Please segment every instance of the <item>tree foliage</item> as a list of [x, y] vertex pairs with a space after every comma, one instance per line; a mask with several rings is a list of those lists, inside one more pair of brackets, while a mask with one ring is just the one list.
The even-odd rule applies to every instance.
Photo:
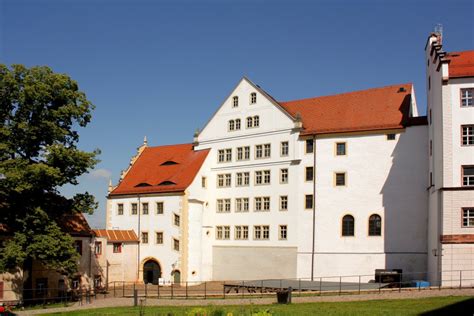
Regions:
[[79, 138], [77, 128], [84, 127], [90, 122], [93, 105], [79, 89], [78, 84], [67, 75], [54, 73], [49, 67], [37, 67], [27, 68], [21, 65], [13, 65], [9, 67], [0, 64], [0, 174], [5, 175], [0, 178], [0, 223], [14, 237], [5, 239], [0, 256], [0, 271], [20, 266], [28, 259], [40, 260], [44, 266], [66, 273], [72, 273], [76, 269], [77, 255], [70, 236], [61, 231], [58, 222], [62, 215], [80, 212], [92, 213], [97, 204], [89, 193], [78, 194], [71, 199], [60, 195], [59, 188], [66, 184], [77, 184], [79, 176], [95, 166], [99, 151], [87, 152], [78, 149], [77, 145]]

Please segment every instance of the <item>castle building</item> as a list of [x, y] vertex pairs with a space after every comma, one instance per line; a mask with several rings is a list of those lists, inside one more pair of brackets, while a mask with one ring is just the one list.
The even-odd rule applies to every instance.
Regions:
[[364, 282], [373, 279], [375, 269], [401, 269], [405, 275], [418, 279], [428, 278], [434, 283], [453, 275], [440, 272], [446, 270], [474, 269], [473, 235], [474, 221], [474, 121], [473, 112], [474, 70], [473, 51], [448, 54], [442, 52], [439, 33], [429, 36], [427, 47], [428, 116], [419, 116], [413, 84], [406, 83], [335, 95], [288, 101], [277, 101], [260, 87], [245, 77], [241, 80], [190, 144], [149, 147], [145, 141], [116, 186], [110, 186], [106, 212], [106, 229], [135, 230], [139, 239], [134, 280], [155, 283], [161, 279], [175, 281], [240, 280], [282, 278], [308, 278], [334, 276], [365, 275]]

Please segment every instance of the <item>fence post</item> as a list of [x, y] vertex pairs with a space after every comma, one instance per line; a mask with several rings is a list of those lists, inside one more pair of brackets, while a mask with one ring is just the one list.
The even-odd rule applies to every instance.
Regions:
[[145, 297], [147, 297], [147, 284], [149, 283], [145, 283]]
[[460, 278], [459, 289], [463, 288], [462, 287], [462, 270], [458, 271], [460, 272]]
[[244, 286], [245, 282], [243, 280], [242, 282], [242, 298], [244, 298]]
[[361, 292], [361, 277], [359, 274], [358, 279], [359, 279], [358, 282], [358, 294], [362, 293]]
[[116, 284], [115, 280], [113, 284], [113, 288], [114, 298], [116, 295], [116, 286], [115, 282]]
[[301, 278], [299, 278], [299, 297], [301, 297]]
[[260, 290], [261, 294], [262, 299], [263, 297], [263, 288], [264, 282], [265, 281], [261, 280], [261, 288]]
[[123, 293], [122, 297], [125, 297], [125, 283], [123, 280], [122, 285], [122, 290], [123, 292], [122, 295]]
[[136, 285], [137, 284], [133, 283], [133, 290], [135, 296]]
[[223, 299], [227, 298], [226, 297], [226, 296], [225, 293], [226, 295], [225, 290], [225, 280], [223, 283]]
[[339, 285], [339, 295], [341, 295], [342, 285], [342, 276], [340, 276]]
[[280, 279], [280, 292], [282, 289], [282, 279]]
[[379, 278], [379, 293], [381, 293], [381, 278]]
[[186, 287], [185, 291], [186, 299], [188, 299], [188, 281], [186, 281]]
[[319, 289], [319, 294], [321, 297], [322, 291], [322, 277], [320, 277], [320, 279], [319, 286], [320, 284]]
[[173, 284], [173, 283], [171, 283], [171, 299], [175, 298], [174, 297]]
[[157, 296], [159, 300], [160, 297], [160, 285], [158, 280], [157, 289]]
[[399, 288], [399, 292], [401, 292], [402, 283], [403, 279], [403, 273], [400, 274]]
[[204, 285], [204, 299], [208, 298], [207, 297], [207, 283], [205, 280]]

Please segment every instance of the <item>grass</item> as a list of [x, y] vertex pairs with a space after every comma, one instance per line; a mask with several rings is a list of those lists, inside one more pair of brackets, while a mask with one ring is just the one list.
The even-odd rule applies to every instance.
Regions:
[[[449, 296], [447, 297], [441, 297], [414, 299], [380, 300], [349, 302], [328, 302], [304, 303], [285, 305], [276, 304], [270, 305], [212, 306], [190, 307], [192, 306], [151, 306], [143, 308], [144, 315], [155, 315], [174, 316], [183, 315], [216, 316], [220, 315], [224, 316], [251, 315], [259, 316], [280, 315], [285, 315], [289, 316], [296, 315], [449, 315], [473, 315], [474, 311], [474, 298], [467, 296]], [[140, 307], [113, 307], [107, 308], [73, 311], [65, 313], [56, 313], [48, 315], [140, 315]]]

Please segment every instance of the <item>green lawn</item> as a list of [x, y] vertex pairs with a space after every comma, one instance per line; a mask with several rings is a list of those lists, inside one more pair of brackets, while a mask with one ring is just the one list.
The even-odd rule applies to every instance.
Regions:
[[[172, 316], [183, 315], [216, 316], [220, 315], [224, 316], [253, 315], [258, 316], [281, 315], [394, 315], [454, 315], [458, 316], [463, 315], [474, 315], [474, 298], [465, 296], [457, 297], [443, 297], [416, 299], [394, 300], [380, 300], [353, 302], [328, 302], [281, 305], [276, 304], [270, 305], [217, 306], [201, 307], [167, 307], [151, 306], [144, 309], [144, 315], [159, 315]], [[55, 313], [49, 315], [140, 315], [140, 309], [132, 307], [118, 307], [116, 308], [108, 308], [84, 310], [66, 313]]]

